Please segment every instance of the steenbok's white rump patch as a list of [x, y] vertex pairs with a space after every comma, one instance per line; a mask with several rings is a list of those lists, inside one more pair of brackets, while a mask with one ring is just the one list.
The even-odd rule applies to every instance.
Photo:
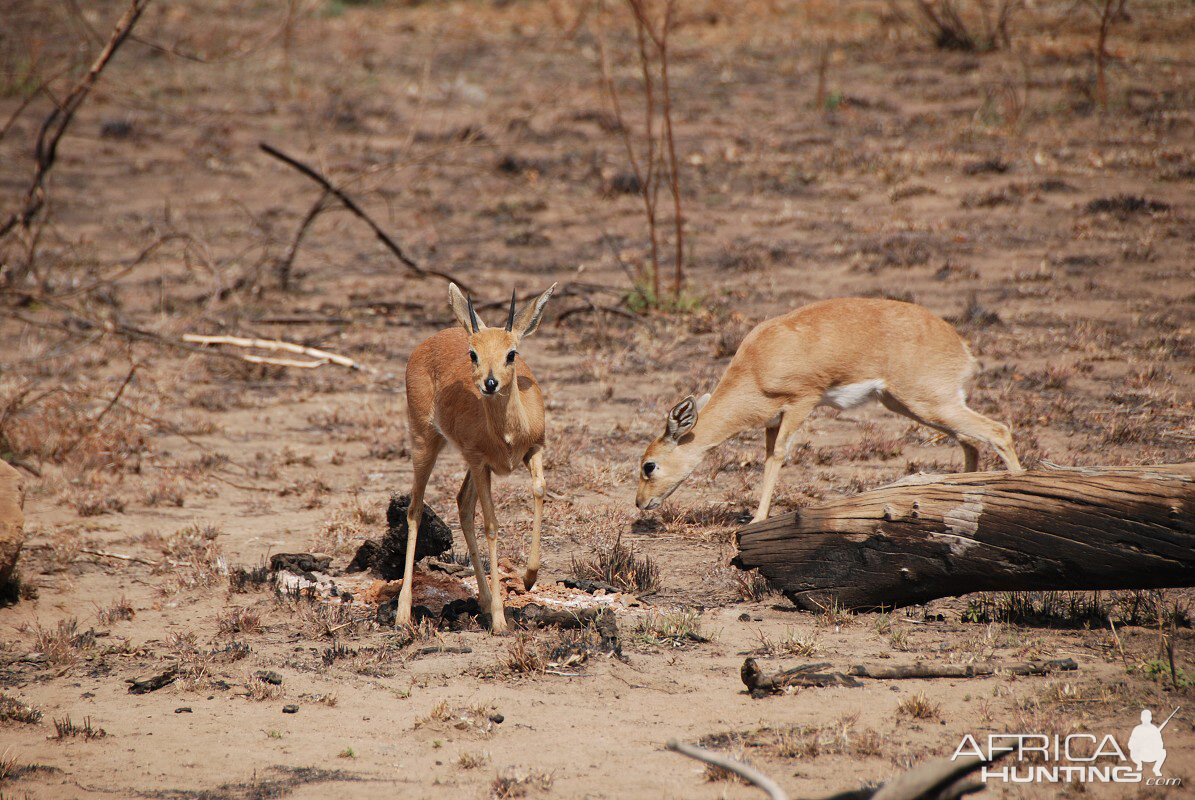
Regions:
[[829, 406], [842, 410], [849, 409], [878, 399], [880, 394], [887, 387], [883, 379], [873, 379], [855, 383], [836, 386], [829, 389], [823, 394], [819, 401], [819, 405]]

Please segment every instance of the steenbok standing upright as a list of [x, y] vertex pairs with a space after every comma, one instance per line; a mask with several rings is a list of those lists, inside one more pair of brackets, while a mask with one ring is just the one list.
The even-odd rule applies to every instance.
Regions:
[[[449, 305], [461, 326], [436, 333], [413, 350], [406, 368], [406, 386], [409, 426], [412, 441], [414, 477], [407, 517], [408, 534], [403, 583], [398, 600], [396, 625], [410, 624], [415, 545], [426, 485], [443, 445], [451, 441], [466, 461], [468, 470], [457, 497], [460, 522], [477, 579], [480, 607], [490, 610], [492, 633], [506, 631], [497, 555], [498, 526], [491, 491], [491, 475], [507, 475], [523, 463], [531, 473], [534, 510], [532, 541], [524, 583], [529, 590], [535, 584], [540, 562], [540, 532], [545, 491], [542, 453], [546, 428], [542, 391], [518, 352], [519, 341], [537, 330], [546, 304], [555, 289], [556, 283], [517, 315], [514, 295], [504, 329], [488, 328], [479, 319], [471, 303], [454, 283], [449, 286]], [[474, 518], [478, 499], [481, 503], [491, 572], [488, 587], [475, 537]]]
[[949, 324], [925, 308], [914, 304], [882, 299], [842, 298], [818, 302], [758, 324], [744, 339], [711, 396], [687, 397], [668, 412], [665, 433], [648, 446], [640, 464], [637, 506], [644, 510], [655, 508], [687, 478], [709, 450], [743, 430], [759, 426], [765, 429], [766, 456], [761, 497], [753, 523], [766, 518], [781, 467], [789, 454], [796, 430], [817, 405], [846, 409], [877, 399], [891, 410], [953, 436], [963, 448], [966, 472], [976, 471], [979, 443], [993, 447], [1011, 472], [1021, 470], [1008, 427], [975, 412], [966, 405], [965, 386], [977, 367], [965, 343]]

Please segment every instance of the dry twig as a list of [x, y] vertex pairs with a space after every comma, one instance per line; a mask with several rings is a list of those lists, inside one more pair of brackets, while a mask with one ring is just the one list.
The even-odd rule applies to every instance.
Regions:
[[243, 359], [257, 363], [278, 364], [306, 368], [314, 368], [327, 363], [333, 363], [351, 369], [376, 374], [376, 370], [346, 357], [326, 351], [280, 340], [271, 340], [231, 336], [212, 336], [193, 334], [184, 334], [182, 338], [187, 342], [208, 345], [225, 344], [238, 347], [290, 352], [308, 356], [319, 360], [312, 362], [297, 361], [286, 359], [270, 359], [262, 356], [242, 355]]
[[[0, 237], [6, 236], [17, 224], [27, 229], [45, 203], [44, 180], [55, 162], [58, 144], [78, 109], [94, 86], [100, 74], [129, 35], [150, 0], [133, 0], [120, 19], [104, 48], [83, 77], [51, 112], [43, 123], [35, 144], [35, 168], [33, 178], [26, 192], [22, 209], [12, 214], [0, 227]], [[9, 276], [8, 283], [16, 283], [14, 276]]]
[[766, 792], [771, 800], [788, 800], [788, 795], [772, 778], [760, 771], [738, 760], [698, 747], [686, 744], [673, 739], [666, 744], [668, 749], [699, 761], [719, 767], [735, 774]]
[[[320, 185], [326, 193], [335, 197], [351, 212], [367, 224], [382, 243], [395, 257], [418, 277], [433, 276], [455, 283], [465, 292], [472, 293], [467, 284], [451, 274], [422, 267], [405, 253], [397, 242], [391, 237], [345, 192], [331, 183], [326, 177], [310, 166], [264, 142], [259, 142], [259, 149], [295, 169]], [[312, 219], [318, 211], [314, 210], [307, 215]], [[310, 223], [305, 221], [304, 226]]]

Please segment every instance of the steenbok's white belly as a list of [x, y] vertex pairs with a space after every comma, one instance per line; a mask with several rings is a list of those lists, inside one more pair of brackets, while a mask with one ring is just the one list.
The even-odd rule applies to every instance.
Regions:
[[871, 401], [878, 400], [880, 395], [887, 388], [885, 382], [881, 379], [874, 379], [836, 386], [826, 390], [819, 400], [819, 405], [828, 406], [842, 410], [850, 409]]

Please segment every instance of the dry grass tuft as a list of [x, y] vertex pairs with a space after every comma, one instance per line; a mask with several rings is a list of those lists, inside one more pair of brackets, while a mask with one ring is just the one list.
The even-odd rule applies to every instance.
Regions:
[[47, 663], [56, 666], [67, 666], [76, 662], [83, 651], [94, 648], [96, 633], [93, 628], [83, 632], [78, 631], [78, 619], [72, 618], [68, 620], [60, 620], [53, 629], [46, 629], [35, 623], [33, 628], [37, 651], [46, 656]]
[[739, 599], [745, 602], [759, 602], [771, 596], [778, 594], [764, 575], [757, 570], [751, 570], [747, 571], [736, 569], [732, 574], [732, 578], [736, 595]]
[[82, 726], [74, 724], [68, 716], [60, 720], [56, 719], [53, 721], [56, 731], [55, 735], [50, 738], [61, 740], [70, 737], [83, 736], [84, 740], [90, 740], [106, 737], [107, 733], [104, 729], [92, 726], [91, 717], [85, 717]]
[[77, 471], [104, 470], [109, 472], [139, 466], [142, 454], [149, 450], [143, 429], [145, 424], [121, 404], [109, 404], [116, 389], [79, 383], [68, 386], [53, 386], [48, 389], [32, 380], [0, 385], [0, 452], [10, 453], [17, 459], [69, 465]]
[[614, 585], [624, 591], [646, 594], [655, 590], [659, 584], [659, 571], [653, 560], [647, 556], [637, 558], [632, 547], [623, 545], [620, 535], [609, 548], [595, 546], [590, 556], [583, 559], [573, 558], [571, 564], [572, 574], [579, 579], [601, 581]]
[[528, 675], [541, 675], [545, 672], [548, 662], [548, 657], [544, 647], [533, 634], [526, 632], [520, 632], [508, 646], [507, 651], [502, 661], [503, 665], [510, 673]]
[[531, 791], [546, 792], [551, 789], [554, 778], [552, 773], [534, 768], [521, 769], [512, 767], [504, 770], [496, 776], [491, 786], [491, 797], [497, 800], [526, 797]]
[[126, 596], [122, 595], [120, 599], [106, 608], [97, 608], [96, 616], [98, 624], [102, 626], [107, 626], [119, 621], [130, 620], [134, 618], [135, 614], [135, 610], [132, 605], [128, 600]]
[[941, 706], [931, 702], [922, 691], [918, 693], [904, 698], [899, 702], [897, 710], [898, 714], [915, 719], [923, 720], [940, 719]]
[[261, 618], [259, 613], [248, 608], [238, 607], [229, 610], [217, 617], [219, 633], [223, 635], [250, 634], [259, 631], [261, 626]]
[[221, 535], [221, 530], [214, 526], [197, 524], [182, 528], [169, 538], [159, 542], [162, 554], [166, 557], [169, 571], [173, 577], [176, 589], [190, 589], [212, 586], [225, 579], [228, 573], [227, 562], [216, 539]]
[[778, 639], [772, 639], [761, 630], [757, 632], [757, 638], [759, 645], [752, 653], [766, 657], [810, 657], [816, 654], [820, 648], [817, 638], [813, 636], [805, 637], [790, 628], [785, 630], [784, 635]]
[[456, 762], [457, 766], [461, 769], [466, 770], [476, 769], [486, 765], [490, 762], [490, 757], [488, 753], [467, 751], [461, 753]]
[[28, 724], [35, 724], [41, 721], [43, 715], [41, 711], [15, 698], [5, 694], [0, 694], [0, 722], [18, 722]]
[[652, 610], [630, 631], [630, 640], [641, 645], [679, 648], [686, 647], [696, 643], [707, 643], [711, 640], [701, 633], [701, 626], [698, 612], [690, 610], [682, 610], [669, 613], [660, 613]]
[[496, 725], [501, 723], [503, 718], [492, 705], [478, 704], [470, 706], [452, 707], [446, 700], [442, 700], [433, 707], [427, 716], [416, 718], [413, 728], [418, 729], [428, 729], [436, 731], [460, 731], [477, 733], [486, 736], [490, 734]]

